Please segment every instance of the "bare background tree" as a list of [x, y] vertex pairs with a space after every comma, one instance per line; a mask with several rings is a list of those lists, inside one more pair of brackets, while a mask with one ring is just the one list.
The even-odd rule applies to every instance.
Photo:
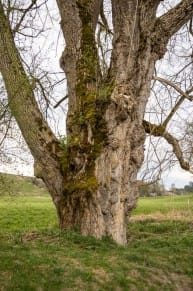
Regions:
[[[128, 218], [137, 201], [138, 195], [138, 185], [137, 176], [144, 159], [144, 146], [146, 134], [163, 139], [170, 145], [172, 153], [163, 154], [163, 160], [173, 160], [173, 153], [184, 170], [191, 170], [191, 151], [187, 151], [188, 139], [182, 138], [182, 131], [178, 131], [179, 111], [183, 120], [187, 120], [184, 109], [187, 103], [192, 101], [191, 75], [187, 75], [192, 65], [192, 34], [193, 0], [178, 1], [177, 7], [175, 1], [152, 1], [140, 0], [136, 1], [114, 0], [107, 2], [100, 0], [78, 0], [66, 1], [58, 0], [57, 3], [61, 17], [61, 27], [65, 41], [65, 49], [59, 62], [67, 80], [67, 92], [63, 91], [59, 99], [51, 88], [65, 81], [64, 75], [54, 74], [52, 78], [39, 62], [34, 62], [38, 57], [39, 51], [36, 47], [31, 64], [28, 59], [29, 50], [32, 46], [29, 41], [46, 32], [46, 21], [51, 11], [47, 5], [49, 1], [13, 1], [0, 1], [0, 68], [7, 92], [9, 107], [35, 160], [35, 175], [43, 179], [51, 195], [57, 211], [61, 228], [79, 227], [82, 234], [100, 238], [105, 235], [109, 235], [118, 243], [125, 244], [127, 240], [126, 231]], [[63, 100], [68, 100], [68, 109], [66, 125], [67, 135], [65, 139], [59, 139], [55, 134], [51, 122], [53, 105], [57, 110], [61, 105]], [[178, 71], [167, 71], [168, 75], [161, 72], [169, 65], [172, 69], [172, 63], [178, 58], [185, 60], [179, 66]], [[154, 155], [161, 166], [163, 162], [154, 149]], [[146, 164], [157, 171], [157, 166], [152, 162]], [[112, 21], [105, 10], [111, 8]], [[183, 134], [191, 137], [191, 131], [186, 130]], [[152, 85], [154, 94], [150, 95]], [[183, 38], [183, 45], [178, 42]], [[147, 176], [142, 169], [142, 176]], [[155, 142], [151, 145], [155, 149]], [[160, 61], [165, 55], [166, 59]], [[154, 88], [159, 84], [159, 89]], [[43, 12], [43, 6], [47, 13]], [[155, 176], [151, 173], [150, 178]], [[191, 118], [187, 124], [191, 123]]]
[[[15, 41], [27, 74], [33, 87], [37, 101], [45, 118], [49, 120], [51, 126], [58, 136], [64, 134], [66, 128], [61, 128], [60, 124], [64, 124], [65, 120], [64, 112], [66, 112], [66, 104], [63, 103], [61, 109], [55, 110], [55, 116], [53, 113], [53, 107], [61, 98], [64, 91], [59, 90], [62, 82], [64, 89], [65, 78], [64, 73], [60, 70], [59, 65], [54, 61], [57, 57], [57, 50], [61, 51], [61, 34], [59, 31], [59, 15], [55, 5], [46, 6], [48, 1], [20, 1], [3, 1], [7, 12], [13, 32]], [[24, 167], [27, 173], [32, 174], [31, 168], [27, 166], [32, 164], [32, 157], [20, 132], [14, 118], [9, 109], [6, 91], [1, 79], [2, 84], [0, 93], [1, 105], [1, 144], [0, 148], [1, 154], [1, 169], [8, 168], [10, 172], [15, 172], [20, 173]]]
[[[193, 66], [192, 54], [193, 48], [192, 21], [185, 25], [182, 29], [171, 38], [167, 47], [168, 49], [163, 59], [157, 62], [154, 80], [152, 84], [152, 91], [146, 110], [146, 114], [145, 119], [157, 125], [167, 129], [168, 133], [173, 134], [177, 139], [176, 141], [166, 133], [165, 142], [162, 134], [156, 133], [154, 137], [149, 137], [150, 144], [148, 146], [147, 156], [142, 172], [144, 177], [146, 177], [149, 181], [152, 177], [160, 177], [163, 170], [171, 167], [179, 162], [182, 168], [191, 172], [192, 162], [192, 147], [191, 142], [192, 136], [191, 132], [192, 116], [192, 96], [193, 86], [192, 82]], [[155, 171], [150, 171], [152, 167]], [[150, 166], [145, 169], [147, 164]]]

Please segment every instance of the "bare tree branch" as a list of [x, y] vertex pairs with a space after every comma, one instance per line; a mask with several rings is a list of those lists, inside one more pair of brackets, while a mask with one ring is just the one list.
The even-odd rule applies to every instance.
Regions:
[[193, 88], [191, 88], [185, 92], [175, 84], [172, 82], [166, 79], [159, 77], [154, 77], [154, 80], [156, 80], [166, 84], [173, 88], [179, 93], [180, 93], [181, 97], [180, 98], [172, 109], [171, 111], [166, 118], [162, 124], [163, 128], [166, 128], [169, 122], [177, 111], [182, 103], [183, 103], [185, 99], [188, 99], [189, 101], [193, 101], [193, 97], [192, 95], [188, 95], [193, 91]]
[[68, 98], [68, 95], [65, 96], [60, 100], [56, 103], [56, 106], [55, 104], [53, 108], [55, 109], [56, 108], [64, 101]]
[[158, 18], [156, 24], [156, 30], [159, 35], [160, 39], [162, 37], [165, 39], [169, 40], [170, 37], [174, 34], [185, 24], [192, 18], [193, 14], [193, 0], [182, 0], [178, 5], [171, 9], [165, 14]]
[[19, 29], [22, 23], [23, 22], [26, 15], [32, 8], [35, 4], [36, 4], [37, 0], [32, 0], [30, 4], [25, 10], [20, 19], [13, 30], [13, 34], [16, 34], [14, 33], [18, 32]]
[[172, 87], [185, 98], [189, 100], [190, 101], [192, 101], [193, 97], [193, 96], [190, 96], [189, 93], [193, 90], [187, 90], [189, 91], [185, 92], [175, 84], [172, 82], [166, 79], [159, 77], [155, 76], [157, 77], [154, 77], [154, 80], [156, 80], [166, 84], [170, 86], [171, 87]]
[[193, 36], [193, 19], [191, 18], [189, 26], [189, 31], [192, 36]]
[[179, 162], [182, 169], [186, 170], [190, 172], [193, 172], [190, 167], [189, 163], [184, 160], [183, 153], [180, 147], [179, 142], [175, 137], [168, 132], [166, 130], [162, 125], [159, 125], [153, 124], [145, 120], [144, 119], [143, 124], [144, 128], [146, 132], [147, 133], [154, 136], [158, 137], [162, 137], [173, 147], [173, 151]]
[[102, 24], [99, 20], [99, 24], [104, 27], [107, 32], [108, 33], [113, 35], [113, 33], [111, 29], [109, 27], [108, 22], [105, 15], [104, 10], [104, 6], [102, 1], [101, 7], [100, 14], [102, 22]]

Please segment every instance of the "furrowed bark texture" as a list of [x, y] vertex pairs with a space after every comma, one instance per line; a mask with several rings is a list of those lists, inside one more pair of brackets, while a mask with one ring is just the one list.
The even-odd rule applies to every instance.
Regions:
[[[68, 134], [70, 141], [68, 149], [68, 170], [66, 186], [70, 176], [70, 185], [66, 187], [66, 192], [61, 211], [61, 227], [79, 226], [82, 233], [101, 237], [107, 234], [120, 244], [126, 244], [126, 227], [128, 218], [137, 201], [136, 177], [143, 160], [145, 133], [143, 122], [145, 108], [150, 92], [150, 85], [153, 75], [155, 62], [164, 55], [169, 37], [179, 29], [192, 15], [191, 9], [192, 1], [184, 1], [164, 17], [156, 19], [156, 11], [160, 1], [146, 1], [112, 0], [112, 14], [114, 31], [112, 56], [109, 74], [106, 79], [101, 76], [94, 37], [96, 22], [100, 9], [101, 1], [67, 1], [57, 0], [62, 20], [61, 26], [66, 40], [66, 47], [61, 60], [61, 64], [67, 76], [69, 92], [69, 109], [67, 122]], [[185, 22], [181, 16], [182, 11], [187, 13]], [[166, 22], [168, 31], [165, 35], [162, 26], [166, 28]], [[68, 13], [74, 16], [69, 22]], [[174, 25], [168, 19], [178, 24]], [[93, 7], [99, 7], [95, 11]]]
[[[157, 7], [159, 1], [141, 1], [137, 4], [133, 1], [112, 1], [114, 34], [112, 59], [109, 75], [106, 79], [101, 77], [94, 38], [96, 24], [93, 20], [93, 12], [92, 7], [96, 7], [98, 1], [58, 1], [62, 19], [68, 19], [69, 10], [73, 14], [72, 25], [62, 20], [62, 27], [66, 41], [66, 48], [61, 59], [62, 66], [66, 73], [70, 95], [69, 102], [73, 107], [69, 106], [68, 120], [67, 124], [70, 141], [68, 149], [69, 155], [68, 170], [67, 181], [70, 176], [70, 182], [66, 181], [66, 192], [61, 209], [61, 226], [66, 227], [79, 225], [82, 233], [101, 237], [107, 234], [120, 244], [126, 244], [126, 229], [127, 219], [137, 200], [136, 179], [137, 173], [143, 160], [143, 148], [145, 137], [145, 133], [142, 123], [145, 107], [150, 91], [150, 84], [153, 74], [155, 61], [162, 56], [152, 51], [152, 41], [150, 37], [155, 25], [156, 20], [155, 15]], [[73, 41], [71, 41], [72, 35], [73, 26]]]
[[[113, 45], [111, 63], [107, 77], [101, 74], [99, 59], [95, 38], [96, 27], [103, 0], [57, 0], [58, 5], [61, 16], [61, 25], [64, 35], [66, 46], [60, 61], [67, 77], [69, 105], [67, 120], [67, 143], [62, 145], [56, 138], [44, 120], [36, 103], [32, 88], [23, 67], [7, 20], [3, 12], [3, 8], [0, 1], [0, 68], [8, 93], [11, 110], [34, 157], [39, 168], [39, 176], [43, 178], [54, 200], [58, 213], [61, 228], [67, 228], [78, 227], [83, 235], [92, 235], [98, 238], [109, 235], [119, 244], [126, 244], [127, 239], [126, 230], [127, 223], [131, 210], [135, 207], [138, 196], [136, 185], [136, 177], [143, 160], [144, 151], [145, 131], [150, 128], [143, 121], [145, 108], [150, 92], [150, 83], [153, 77], [155, 61], [164, 56], [168, 39], [184, 24], [193, 16], [192, 0], [186, 0], [161, 17], [156, 19], [156, 11], [160, 1], [156, 0], [112, 0], [113, 35]], [[167, 135], [168, 139], [171, 143], [171, 136]]]

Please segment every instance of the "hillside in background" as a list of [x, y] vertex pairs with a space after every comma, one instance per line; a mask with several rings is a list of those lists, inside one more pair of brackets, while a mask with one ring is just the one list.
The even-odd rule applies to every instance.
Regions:
[[27, 177], [18, 175], [14, 175], [10, 174], [0, 173], [0, 195], [2, 196], [6, 195], [11, 196], [22, 195], [35, 196], [48, 195], [48, 193], [42, 180], [38, 179], [34, 177]]

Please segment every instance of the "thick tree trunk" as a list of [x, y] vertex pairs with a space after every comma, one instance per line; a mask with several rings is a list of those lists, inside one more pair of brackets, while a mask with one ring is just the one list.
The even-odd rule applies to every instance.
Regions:
[[[136, 205], [138, 194], [136, 182], [137, 174], [142, 163], [144, 150], [145, 133], [142, 124], [142, 119], [143, 113], [139, 107], [135, 108], [135, 102], [130, 98], [126, 88], [122, 86], [114, 88], [110, 98], [109, 103], [103, 113], [103, 127], [93, 128], [92, 121], [87, 120], [86, 124], [81, 122], [81, 126], [76, 125], [79, 135], [72, 136], [71, 144], [68, 145], [69, 156], [67, 173], [65, 184], [64, 196], [59, 206], [59, 210], [60, 224], [62, 228], [75, 227], [80, 228], [81, 233], [87, 235], [89, 234], [99, 238], [107, 235], [111, 237], [120, 244], [125, 244], [127, 240], [126, 233], [127, 224], [131, 211]], [[149, 92], [150, 84], [146, 84], [150, 81], [146, 78], [145, 89], [142, 85], [142, 92], [148, 96]], [[147, 75], [153, 74], [153, 63]], [[99, 133], [105, 138], [102, 142], [99, 138]], [[81, 134], [83, 137], [83, 142], [81, 139]], [[80, 145], [84, 142], [84, 147]]]
[[[107, 235], [112, 237], [115, 241], [121, 244], [125, 244], [127, 240], [126, 235], [126, 231], [127, 223], [131, 210], [135, 207], [138, 196], [136, 182], [137, 174], [143, 160], [145, 133], [142, 126], [142, 122], [137, 116], [137, 112], [132, 102], [126, 94], [126, 91], [117, 93], [118, 89], [114, 89], [111, 98], [110, 103], [104, 113], [105, 128], [105, 141], [98, 145], [98, 136], [92, 133], [92, 122], [89, 126], [89, 120], [86, 125], [87, 135], [85, 132], [85, 125], [79, 126], [79, 134], [84, 136], [84, 146], [87, 146], [87, 152], [81, 146], [81, 139], [79, 145], [69, 144], [68, 149], [70, 153], [68, 164], [70, 167], [65, 183], [66, 187], [62, 201], [59, 206], [60, 224], [62, 228], [75, 227], [79, 227], [81, 232], [86, 235], [90, 234], [100, 238]], [[97, 134], [104, 129], [104, 128], [97, 128]], [[119, 94], [117, 102], [115, 98], [115, 94]], [[150, 94], [148, 88], [146, 94]], [[119, 90], [123, 90], [122, 86]], [[85, 139], [86, 135], [87, 141]]]
[[[137, 174], [143, 161], [145, 134], [142, 123], [146, 104], [150, 91], [150, 85], [153, 75], [155, 61], [159, 55], [152, 52], [152, 43], [149, 36], [146, 40], [147, 18], [153, 16], [155, 21], [155, 13], [158, 3], [138, 7], [130, 1], [112, 1], [113, 7], [114, 30], [113, 50], [110, 73], [106, 78], [101, 77], [94, 36], [98, 9], [95, 13], [95, 22], [92, 17], [93, 13], [92, 7], [96, 7], [97, 0], [91, 1], [72, 1], [67, 3], [63, 1], [58, 1], [62, 19], [66, 19], [69, 13], [73, 15], [70, 24], [62, 21], [62, 27], [66, 42], [66, 48], [61, 59], [61, 64], [67, 75], [69, 95], [69, 107], [67, 125], [69, 142], [67, 152], [66, 177], [64, 195], [59, 207], [60, 224], [62, 228], [79, 227], [83, 234], [89, 234], [99, 238], [106, 235], [110, 236], [118, 243], [125, 244], [127, 240], [126, 233], [127, 223], [131, 210], [135, 207], [138, 195], [136, 183]], [[154, 27], [155, 22], [151, 19], [151, 28], [148, 24], [148, 30]], [[140, 25], [146, 24], [143, 33]]]

